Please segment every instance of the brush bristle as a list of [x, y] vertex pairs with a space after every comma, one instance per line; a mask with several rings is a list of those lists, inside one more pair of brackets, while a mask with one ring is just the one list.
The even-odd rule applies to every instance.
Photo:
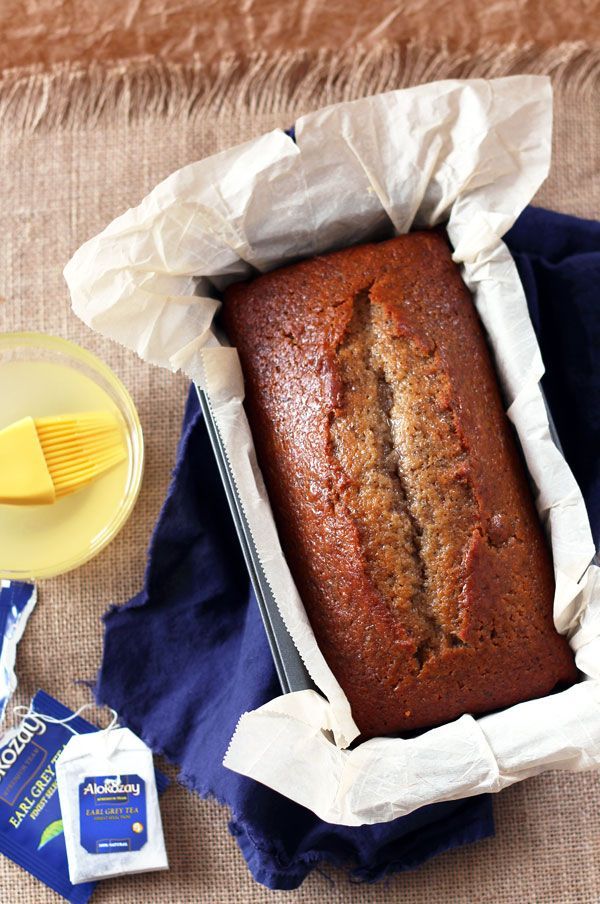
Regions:
[[116, 416], [110, 412], [87, 412], [87, 413], [36, 419], [35, 424], [38, 436], [54, 486], [57, 498], [64, 496], [91, 482], [125, 458], [126, 453], [121, 426]]

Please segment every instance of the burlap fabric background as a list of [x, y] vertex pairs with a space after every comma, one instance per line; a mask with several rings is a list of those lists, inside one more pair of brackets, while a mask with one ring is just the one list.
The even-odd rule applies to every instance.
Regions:
[[211, 0], [37, 0], [2, 0], [0, 7], [0, 33], [6, 40], [0, 60], [1, 67], [95, 60], [109, 61], [147, 54], [160, 55], [179, 62], [187, 62], [193, 52], [201, 52], [204, 61], [215, 61], [231, 50], [245, 54], [249, 48], [262, 51], [335, 49], [350, 48], [359, 43], [373, 47], [384, 38], [389, 41], [405, 41], [411, 37], [422, 43], [444, 42], [473, 51], [489, 40], [498, 44], [535, 42], [546, 48], [568, 40], [600, 41], [600, 7], [597, 0], [498, 0], [491, 2], [473, 0], [379, 0], [368, 4], [361, 0]]
[[[144, 63], [76, 71], [62, 68], [48, 75], [13, 71], [0, 82], [0, 329], [35, 329], [70, 338], [102, 356], [124, 380], [138, 405], [147, 444], [146, 472], [138, 505], [123, 532], [98, 558], [74, 573], [40, 584], [38, 605], [18, 652], [19, 703], [41, 686], [74, 708], [90, 698], [75, 679], [94, 677], [101, 656], [101, 615], [109, 603], [126, 601], [140, 586], [151, 529], [168, 485], [187, 387], [184, 379], [141, 363], [132, 354], [89, 332], [71, 313], [61, 270], [75, 248], [125, 208], [136, 204], [162, 178], [182, 165], [277, 126], [287, 126], [299, 114], [324, 103], [446, 76], [503, 74], [518, 71], [549, 71], [555, 81], [555, 151], [551, 176], [536, 202], [566, 212], [597, 218], [600, 207], [600, 55], [576, 44], [543, 52], [504, 49], [466, 58], [408, 47], [312, 57], [302, 54], [256, 59], [249, 66], [229, 58], [216, 73], [207, 73], [199, 62], [181, 68]], [[227, 829], [228, 812], [216, 803], [201, 801], [179, 786], [171, 787], [162, 803], [171, 872], [110, 881], [100, 886], [94, 898], [99, 904], [133, 902], [256, 902], [287, 898], [302, 902], [449, 902], [453, 904], [533, 902], [596, 904], [600, 899], [600, 779], [597, 774], [567, 775], [554, 773], [515, 786], [496, 797], [497, 838], [441, 856], [418, 871], [397, 876], [376, 887], [352, 885], [341, 871], [314, 872], [298, 892], [272, 893], [254, 883]], [[4, 858], [0, 858], [0, 901], [6, 904], [44, 904], [58, 899]]]

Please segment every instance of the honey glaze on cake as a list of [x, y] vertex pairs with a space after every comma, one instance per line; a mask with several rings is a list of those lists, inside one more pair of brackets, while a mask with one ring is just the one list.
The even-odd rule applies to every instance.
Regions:
[[502, 403], [484, 337], [470, 297], [442, 234], [422, 231], [375, 245], [361, 246], [284, 268], [227, 290], [224, 308], [225, 327], [240, 355], [246, 383], [246, 407], [283, 547], [322, 652], [350, 700], [354, 717], [364, 735], [375, 735], [435, 725], [466, 712], [481, 713], [548, 693], [557, 683], [575, 680], [574, 662], [566, 641], [556, 633], [552, 621], [553, 577], [548, 551]]

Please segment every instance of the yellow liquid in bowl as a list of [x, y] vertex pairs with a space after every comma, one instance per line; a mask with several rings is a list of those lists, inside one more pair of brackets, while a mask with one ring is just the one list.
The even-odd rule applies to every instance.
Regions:
[[[107, 541], [114, 531], [114, 523], [130, 489], [131, 477], [131, 447], [127, 458], [85, 488], [50, 505], [20, 506], [0, 505], [0, 576], [30, 578], [50, 576], [75, 566], [88, 558]], [[0, 429], [25, 416], [42, 417], [82, 411], [109, 410], [119, 414], [118, 406], [104, 389], [77, 368], [51, 361], [14, 360], [0, 363]]]

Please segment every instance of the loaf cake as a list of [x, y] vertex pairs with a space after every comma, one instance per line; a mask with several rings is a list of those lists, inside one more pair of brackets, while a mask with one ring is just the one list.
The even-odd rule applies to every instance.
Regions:
[[285, 555], [321, 650], [349, 700], [356, 723], [366, 738], [436, 725], [466, 713], [479, 714], [544, 695], [577, 677], [568, 642], [555, 631], [552, 616], [554, 581], [550, 557], [522, 461], [505, 414], [490, 355], [474, 305], [441, 231], [423, 231], [314, 258], [232, 286], [225, 293], [223, 312], [226, 334], [239, 353], [245, 381], [245, 407]]

